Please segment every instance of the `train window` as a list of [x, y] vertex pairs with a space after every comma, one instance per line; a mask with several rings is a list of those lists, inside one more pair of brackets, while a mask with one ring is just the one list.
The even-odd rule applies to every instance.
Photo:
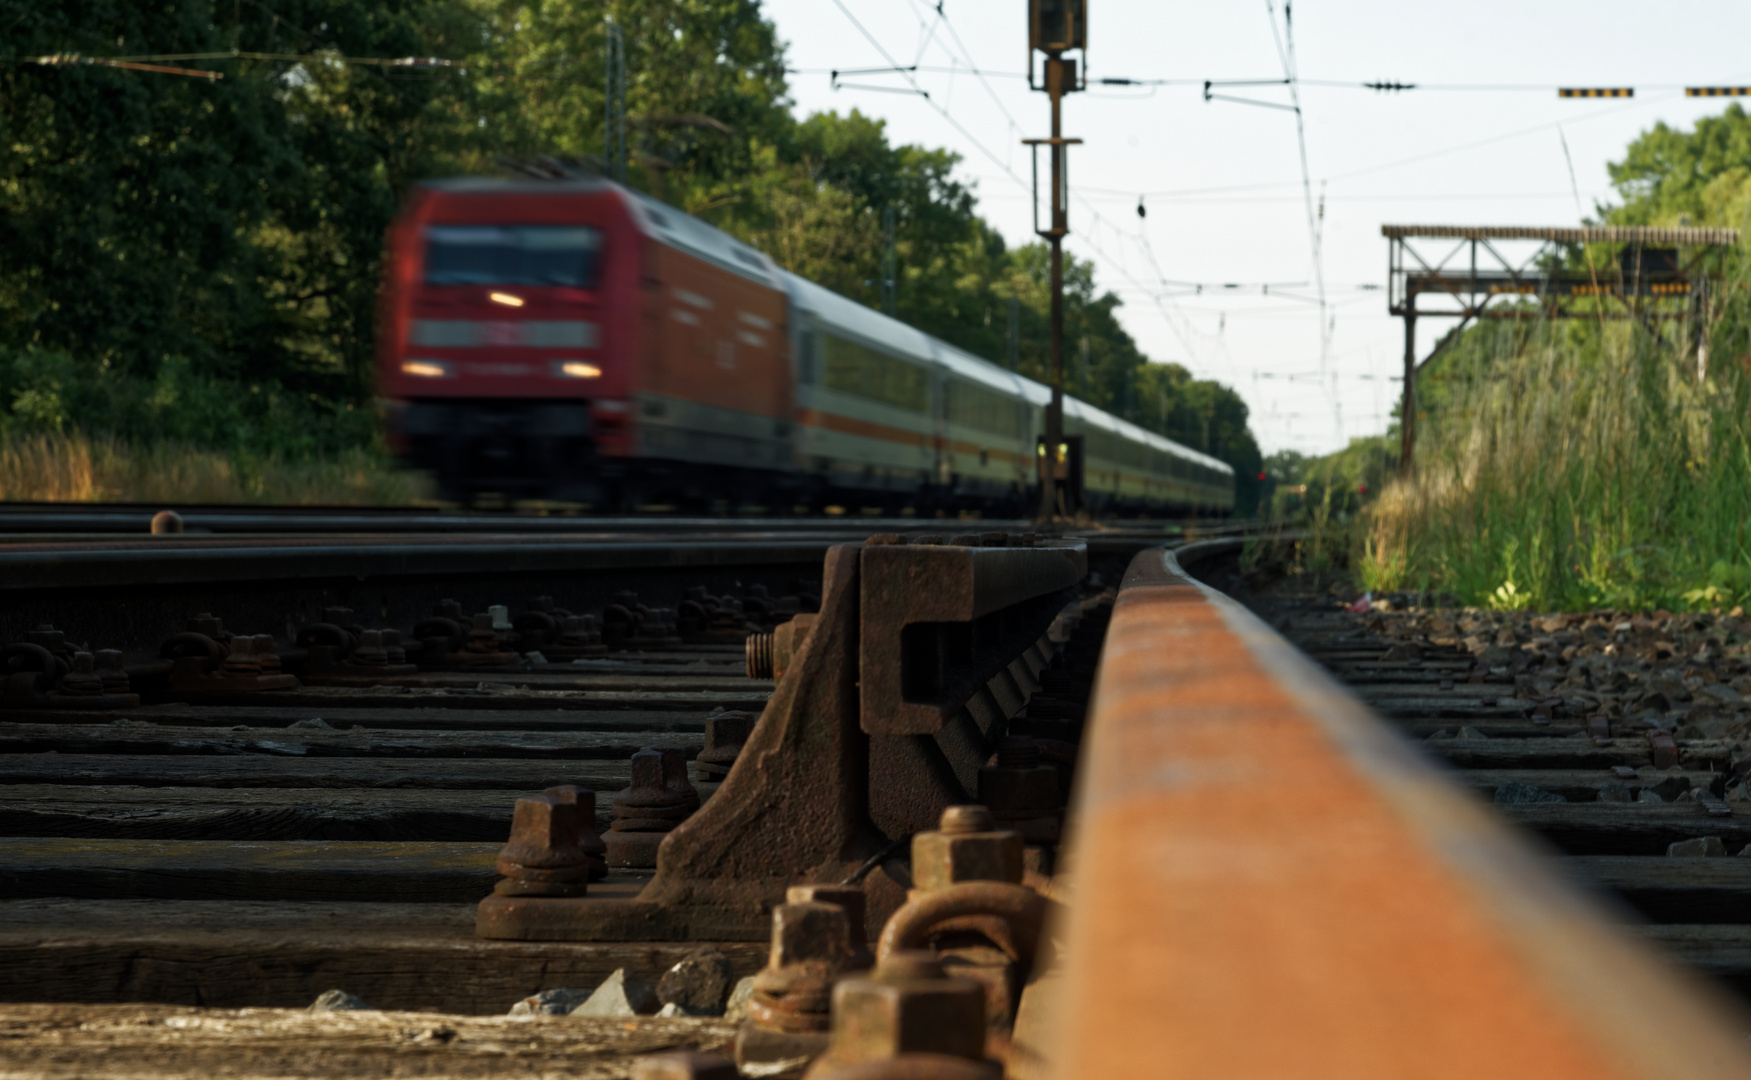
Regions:
[[947, 414], [950, 422], [991, 433], [1016, 437], [1021, 434], [1021, 418], [1013, 398], [991, 388], [955, 378], [947, 384]]
[[805, 330], [802, 335], [799, 362], [799, 381], [805, 385], [814, 385], [818, 379], [819, 363], [817, 334], [811, 330]]
[[830, 389], [857, 395], [910, 411], [924, 413], [929, 409], [929, 386], [927, 373], [920, 367], [854, 343], [830, 336], [825, 336], [824, 384]]
[[594, 288], [597, 279], [602, 237], [600, 229], [578, 226], [429, 226], [425, 231], [424, 279], [426, 284], [439, 286], [506, 285]]

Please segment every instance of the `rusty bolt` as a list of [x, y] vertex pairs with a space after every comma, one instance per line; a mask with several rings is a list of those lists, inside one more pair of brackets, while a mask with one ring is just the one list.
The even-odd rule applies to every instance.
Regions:
[[850, 941], [851, 917], [841, 905], [810, 901], [778, 905], [773, 910], [771, 948], [768, 967], [777, 968], [808, 964], [819, 965], [828, 970], [840, 971], [851, 956]]
[[686, 815], [677, 793], [667, 789], [664, 756], [660, 750], [644, 749], [631, 756], [631, 784], [612, 798], [616, 818], [615, 826], [619, 828], [623, 821], [651, 819], [651, 828], [668, 827]]
[[119, 650], [108, 649], [95, 652], [96, 669], [102, 680], [105, 693], [124, 694], [130, 691], [130, 683], [123, 665], [123, 655]]
[[776, 628], [772, 635], [771, 656], [771, 677], [781, 680], [794, 663], [796, 657], [805, 643], [818, 617], [814, 614], [800, 613]]
[[873, 962], [873, 955], [869, 952], [866, 924], [867, 897], [860, 887], [828, 884], [805, 884], [788, 887], [785, 900], [790, 904], [825, 903], [837, 905], [847, 913], [847, 936], [851, 951], [848, 969], [855, 970], [868, 968]]
[[686, 752], [678, 748], [665, 748], [661, 749], [646, 747], [645, 751], [654, 751], [661, 755], [663, 787], [672, 794], [677, 801], [691, 812], [698, 809], [700, 802], [698, 791], [693, 786], [688, 774]]
[[890, 954], [866, 977], [841, 979], [832, 995], [832, 1036], [826, 1059], [837, 1065], [889, 1059], [901, 1054], [934, 1053], [970, 1060], [983, 1059], [986, 1042], [986, 1014], [983, 986], [972, 979], [948, 977], [934, 954], [922, 951], [901, 951]]
[[547, 788], [543, 794], [578, 807], [578, 847], [588, 854], [600, 858], [606, 849], [596, 830], [597, 796], [594, 790], [576, 785], [560, 785]]
[[748, 1008], [748, 1020], [736, 1037], [736, 1057], [740, 1064], [766, 1063], [816, 1057], [827, 1047], [832, 982], [853, 961], [847, 910], [837, 904], [814, 902], [790, 902], [773, 908], [769, 964], [754, 977]]
[[768, 966], [755, 976], [748, 1014], [754, 1025], [769, 1031], [792, 1033], [825, 1032], [829, 1025], [830, 992], [833, 979], [847, 968], [853, 957], [847, 910], [836, 904], [809, 902], [781, 904], [773, 909], [771, 947]]
[[491, 613], [477, 613], [472, 618], [472, 625], [467, 634], [467, 640], [463, 651], [471, 653], [495, 653], [499, 651], [498, 639], [493, 627], [494, 619]]
[[660, 607], [647, 608], [646, 618], [640, 627], [639, 637], [655, 640], [675, 638], [679, 632], [677, 614], [674, 608]]
[[1042, 762], [1039, 746], [1034, 739], [1023, 736], [1009, 736], [999, 742], [996, 765], [980, 768], [978, 784], [979, 796], [998, 821], [1017, 830], [1029, 843], [1054, 844], [1058, 838], [1059, 783], [1057, 769]]
[[600, 645], [602, 640], [599, 620], [594, 615], [574, 615], [565, 618], [558, 643], [567, 648], [584, 648]]
[[773, 652], [774, 634], [769, 632], [754, 632], [745, 639], [745, 668], [747, 677], [753, 679], [765, 679], [774, 677]]
[[254, 657], [263, 675], [276, 675], [284, 673], [280, 658], [275, 650], [275, 643], [272, 635], [262, 634], [253, 636], [254, 650]]
[[787, 887], [786, 902], [791, 904], [826, 903], [838, 905], [846, 911], [850, 938], [854, 941], [865, 940], [866, 895], [860, 887], [826, 884], [806, 884]]
[[818, 617], [811, 613], [800, 613], [778, 626], [771, 634], [758, 633], [748, 637], [746, 647], [748, 677], [753, 678], [767, 678], [782, 679], [803, 646]]
[[66, 641], [65, 632], [54, 629], [51, 624], [44, 623], [28, 633], [28, 641], [58, 655], [66, 654], [71, 648]]
[[633, 1065], [632, 1080], [738, 1080], [740, 1075], [734, 1062], [717, 1054], [683, 1051], [643, 1056]]
[[223, 671], [225, 675], [235, 677], [252, 677], [261, 675], [261, 667], [255, 655], [256, 643], [253, 636], [245, 635], [232, 638], [229, 647], [229, 651], [223, 663]]
[[500, 859], [526, 868], [549, 869], [582, 864], [584, 852], [579, 845], [582, 809], [578, 803], [546, 794], [516, 800], [510, 841], [500, 854]]
[[646, 750], [634, 754], [631, 759], [632, 785], [613, 796], [614, 819], [604, 840], [607, 847], [607, 861], [610, 866], [640, 869], [655, 868], [658, 849], [664, 836], [689, 815], [692, 809], [681, 792], [668, 786], [667, 756], [673, 754], [681, 774], [681, 782], [686, 783], [684, 752]]
[[705, 724], [705, 747], [695, 759], [695, 766], [702, 780], [708, 782], [721, 781], [734, 764], [751, 735], [757, 717], [748, 711], [729, 710], [707, 717]]
[[380, 639], [390, 663], [398, 665], [406, 662], [406, 653], [402, 643], [399, 631], [394, 629], [385, 629], [380, 632]]
[[105, 692], [104, 679], [95, 672], [95, 659], [90, 652], [81, 651], [74, 654], [73, 659], [72, 670], [60, 678], [58, 688], [60, 693], [71, 696], [100, 696]]
[[607, 876], [606, 845], [596, 830], [596, 794], [593, 790], [575, 785], [562, 785], [547, 788], [543, 795], [577, 806], [578, 832], [577, 847], [586, 854], [587, 881], [602, 881]]
[[579, 804], [549, 795], [518, 799], [516, 804], [510, 841], [499, 853], [496, 870], [505, 877], [494, 889], [500, 895], [576, 896], [585, 894], [592, 867], [591, 857], [580, 847], [581, 817]]
[[950, 806], [943, 811], [938, 831], [918, 833], [912, 841], [912, 872], [916, 889], [927, 891], [966, 881], [1000, 881], [1019, 883], [1023, 875], [1023, 837], [1017, 832], [998, 829], [991, 811], [983, 806]]
[[360, 635], [360, 643], [349, 658], [352, 663], [368, 666], [387, 666], [389, 662], [388, 654], [383, 645], [381, 632], [377, 630], [364, 630]]

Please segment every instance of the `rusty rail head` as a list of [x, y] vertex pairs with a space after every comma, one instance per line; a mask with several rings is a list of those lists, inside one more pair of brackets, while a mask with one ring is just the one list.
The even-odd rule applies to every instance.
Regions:
[[1074, 894], [1067, 915], [1064, 983], [1048, 1045], [1059, 1077], [1263, 1076], [1578, 1080], [1611, 1077], [1751, 1077], [1744, 1020], [1617, 928], [1475, 799], [1463, 793], [1349, 693], [1238, 604], [1186, 578], [1171, 554], [1157, 549], [1135, 557], [1118, 598], [1096, 683], [1073, 814]]

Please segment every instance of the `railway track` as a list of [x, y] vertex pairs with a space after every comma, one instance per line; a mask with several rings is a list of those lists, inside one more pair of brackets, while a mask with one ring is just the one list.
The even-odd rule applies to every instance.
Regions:
[[[822, 1076], [1415, 1075], [1745, 1075], [1744, 1023], [1728, 995], [1747, 986], [1751, 877], [1732, 859], [1675, 859], [1665, 845], [1706, 835], [1751, 844], [1724, 795], [1735, 752], [1704, 740], [1594, 734], [1463, 656], [1384, 660], [1395, 645], [1325, 599], [1278, 590], [1248, 598], [1270, 625], [1186, 577], [1155, 535], [934, 534], [910, 524], [853, 546], [829, 529], [667, 535], [93, 539], [0, 546], [0, 644], [14, 641], [0, 722], [0, 995], [7, 1075], [440, 1075], [731, 1076], [723, 1062], [642, 1056], [683, 1047], [739, 1060], [744, 1075]], [[1499, 808], [1564, 853], [1554, 861], [1473, 796], [1515, 783], [1569, 798]], [[1605, 787], [1676, 789], [1709, 791], [1680, 805], [1581, 801]], [[1242, 596], [1220, 540], [1182, 549], [1188, 564]], [[306, 1012], [328, 990], [343, 990], [372, 1009]], [[549, 1015], [597, 990], [601, 1016]], [[1624, 931], [1617, 903], [1656, 922]], [[73, 682], [32, 667], [62, 657]], [[75, 642], [122, 655], [74, 660]]]
[[[912, 517], [874, 518], [862, 515], [758, 517], [664, 515], [585, 515], [570, 511], [484, 511], [362, 507], [194, 505], [170, 509], [176, 520], [170, 527], [191, 534], [343, 534], [374, 535], [420, 533], [469, 534], [595, 534], [832, 533], [860, 537], [882, 532], [951, 527], [952, 522]], [[0, 537], [88, 536], [149, 533], [160, 508], [128, 503], [14, 503], [0, 507]], [[1092, 526], [1096, 532], [1179, 537], [1188, 531], [1205, 537], [1243, 532], [1253, 527], [1249, 522], [1170, 518], [1151, 521], [1111, 522]], [[1022, 532], [1035, 527], [1027, 520], [984, 519], [953, 526]]]

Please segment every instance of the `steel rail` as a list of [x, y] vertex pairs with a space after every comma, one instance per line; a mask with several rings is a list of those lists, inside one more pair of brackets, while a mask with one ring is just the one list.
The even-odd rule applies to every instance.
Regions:
[[[595, 572], [635, 569], [674, 569], [820, 562], [829, 546], [870, 535], [867, 525], [837, 529], [818, 521], [808, 530], [738, 529], [724, 522], [680, 534], [648, 534], [638, 522], [638, 527], [605, 534], [519, 534], [502, 528], [494, 533], [454, 535], [438, 530], [426, 535], [190, 535], [60, 538], [34, 537], [0, 545], [0, 592], [180, 585], [212, 585], [250, 581], [363, 580], [416, 577]], [[1128, 557], [1141, 547], [1161, 543], [1163, 527], [1077, 530], [1093, 553]], [[987, 531], [990, 523], [912, 519], [893, 532], [944, 535]], [[1205, 534], [1238, 530], [1244, 525], [1207, 526]]]
[[[169, 506], [181, 516], [186, 532], [359, 533], [408, 532], [531, 533], [682, 532], [746, 529], [774, 532], [813, 531], [825, 528], [864, 534], [918, 526], [917, 518], [866, 518], [858, 515], [805, 517], [611, 516], [386, 508]], [[0, 534], [39, 533], [145, 533], [158, 506], [117, 504], [11, 504], [0, 505]], [[1027, 521], [989, 519], [979, 523], [981, 527], [1017, 531], [1030, 527]]]
[[667, 569], [820, 562], [834, 538], [745, 537], [618, 540], [499, 536], [470, 539], [433, 538], [326, 541], [272, 541], [187, 544], [31, 545], [0, 549], [0, 592], [51, 589], [93, 589], [142, 584], [165, 585], [328, 579], [364, 580], [440, 576], [503, 576], [511, 573], [605, 571], [659, 568]]
[[1228, 1076], [1509, 1078], [1743, 1077], [1751, 1074], [1743, 1016], [1622, 932], [1606, 909], [1561, 879], [1542, 857], [1346, 690], [1239, 604], [1189, 578], [1182, 565], [1238, 545], [1223, 541], [1137, 554], [1121, 586], [1098, 673], [1071, 822], [1072, 876], [1060, 971], [1049, 1021], [1026, 1041], [1045, 1049], [1058, 1077]]
[[[130, 504], [0, 503], [0, 536], [112, 534], [146, 534], [155, 511], [172, 508], [182, 517], [184, 535], [254, 533], [283, 534], [387, 533], [650, 534], [749, 532], [783, 534], [827, 531], [855, 537], [936, 527], [1023, 532], [1037, 527], [1032, 521], [1005, 519], [953, 520], [912, 517], [872, 518], [856, 515], [797, 517], [770, 517], [546, 514], [526, 512], [440, 511], [428, 508], [259, 506], [161, 506]], [[1164, 519], [1160, 521], [1115, 522], [1094, 528], [1161, 534], [1189, 526], [1204, 530], [1230, 528], [1239, 523], [1214, 524], [1193, 519]]]

